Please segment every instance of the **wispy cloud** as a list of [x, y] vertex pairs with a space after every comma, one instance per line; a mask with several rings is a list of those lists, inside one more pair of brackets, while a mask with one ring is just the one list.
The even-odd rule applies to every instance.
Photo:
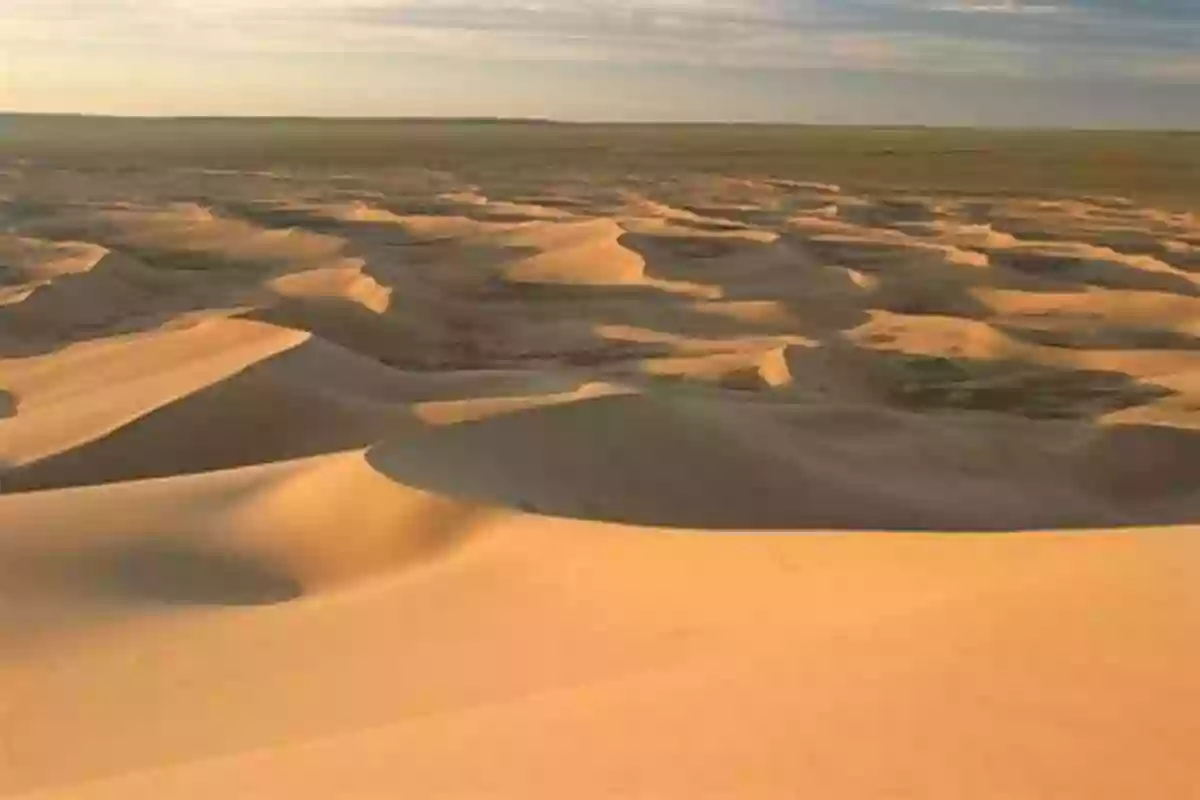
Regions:
[[933, 10], [963, 13], [1014, 14], [1036, 14], [1059, 13], [1067, 9], [1063, 6], [1046, 4], [1033, 4], [1027, 3], [1022, 0], [959, 0], [959, 2], [949, 4], [932, 6]]
[[1200, 31], [1200, 3], [1195, 0], [738, 0], [204, 0], [4, 0], [5, 10], [0, 20], [0, 48], [50, 41], [63, 46], [164, 48], [183, 52], [414, 53], [475, 60], [614, 61], [629, 63], [704, 64], [728, 67], [824, 68], [842, 70], [1041, 75], [1048, 76], [1093, 75], [1162, 80], [1189, 80]]

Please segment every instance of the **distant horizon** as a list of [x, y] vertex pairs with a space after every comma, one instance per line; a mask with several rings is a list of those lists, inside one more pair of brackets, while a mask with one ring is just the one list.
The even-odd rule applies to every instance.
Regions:
[[1013, 132], [1116, 133], [1138, 132], [1187, 135], [1200, 134], [1200, 123], [1195, 127], [1151, 127], [1131, 126], [1097, 127], [1054, 125], [991, 125], [861, 122], [807, 122], [776, 120], [736, 120], [707, 119], [685, 120], [655, 119], [622, 120], [618, 119], [571, 119], [546, 117], [383, 115], [255, 114], [168, 114], [43, 111], [30, 112], [0, 108], [0, 117], [43, 118], [80, 118], [131, 121], [296, 121], [304, 122], [459, 123], [527, 125], [596, 126], [631, 127], [644, 126], [687, 127], [752, 127], [841, 128], [879, 130], [948, 130]]

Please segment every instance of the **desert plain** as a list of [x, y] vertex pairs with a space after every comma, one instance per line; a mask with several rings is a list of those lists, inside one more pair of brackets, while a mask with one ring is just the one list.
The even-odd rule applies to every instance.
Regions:
[[107, 120], [78, 117], [0, 117], [0, 796], [32, 800], [163, 798], [820, 798], [826, 800], [1186, 800], [1200, 795], [1200, 134], [721, 126], [586, 126], [524, 121]]

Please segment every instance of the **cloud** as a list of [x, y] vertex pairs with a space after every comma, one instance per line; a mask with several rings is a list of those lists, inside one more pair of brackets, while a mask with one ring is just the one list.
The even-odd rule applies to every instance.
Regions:
[[615, 62], [933, 73], [1054, 76], [1091, 75], [1172, 81], [1189, 79], [1200, 28], [1200, 3], [1195, 0], [709, 0], [204, 0], [0, 0], [6, 7], [0, 19], [0, 49], [48, 42], [91, 49], [132, 47], [185, 53], [418, 54], [466, 59]]
[[1059, 13], [1065, 10], [1063, 6], [1030, 4], [1019, 0], [961, 0], [953, 4], [932, 6], [934, 10], [964, 13], [1042, 14], [1051, 13]]

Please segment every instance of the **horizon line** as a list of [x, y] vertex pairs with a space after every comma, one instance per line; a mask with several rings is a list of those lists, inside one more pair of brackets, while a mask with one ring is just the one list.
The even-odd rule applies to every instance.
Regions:
[[548, 126], [679, 127], [760, 127], [839, 128], [892, 130], [960, 130], [1010, 132], [1047, 132], [1112, 133], [1137, 132], [1175, 134], [1200, 134], [1200, 128], [1160, 128], [1145, 126], [1120, 126], [1012, 125], [929, 124], [925, 123], [807, 122], [775, 120], [651, 120], [562, 119], [546, 117], [498, 116], [376, 115], [260, 114], [136, 114], [57, 111], [31, 112], [0, 109], [0, 118], [72, 118], [121, 121], [166, 122], [201, 122], [210, 121], [255, 122], [284, 121], [309, 122], [360, 122], [436, 124], [443, 123]]

